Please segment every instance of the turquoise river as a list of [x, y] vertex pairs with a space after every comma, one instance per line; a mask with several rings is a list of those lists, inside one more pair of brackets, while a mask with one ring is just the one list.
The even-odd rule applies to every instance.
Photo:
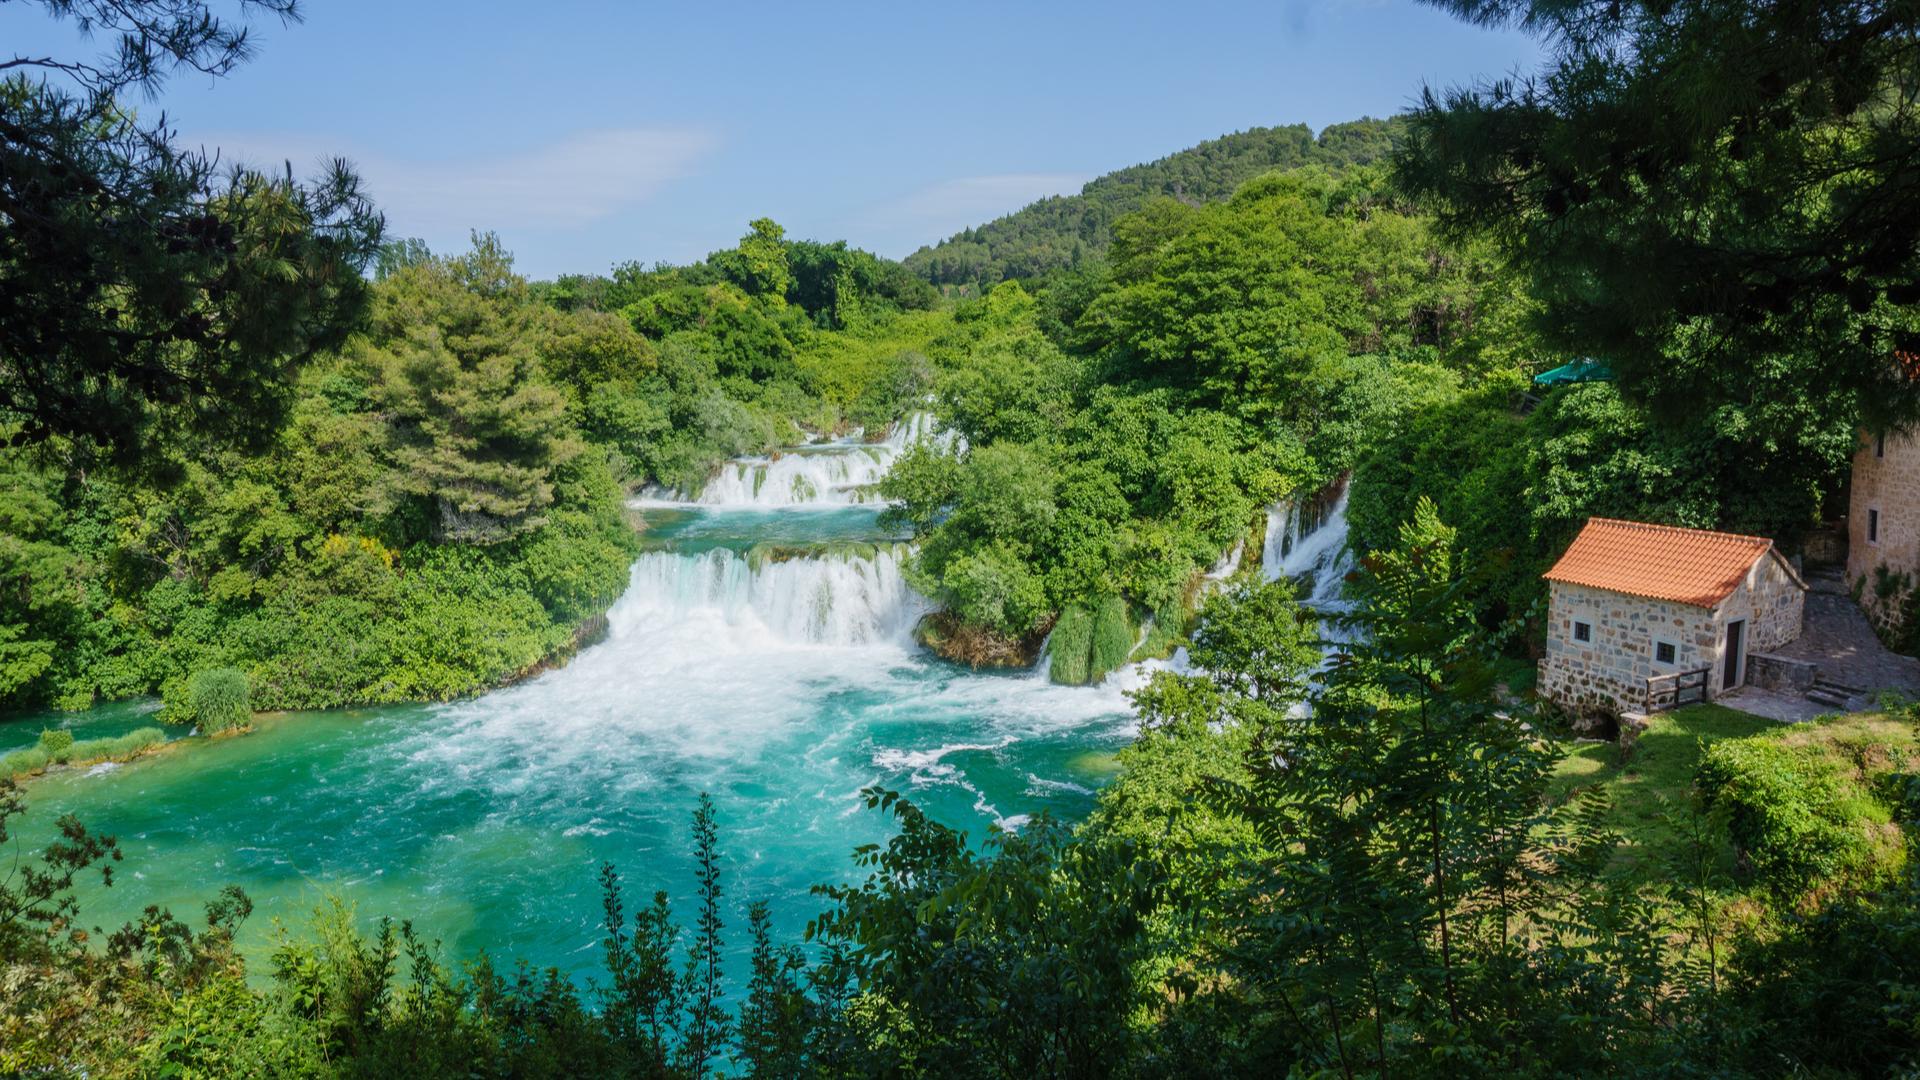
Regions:
[[[746, 904], [769, 900], [779, 933], [794, 941], [821, 905], [810, 886], [855, 878], [852, 848], [888, 837], [889, 821], [862, 804], [863, 787], [893, 787], [975, 839], [1044, 811], [1071, 820], [1084, 815], [1134, 729], [1124, 691], [1143, 675], [1130, 668], [1094, 688], [1052, 686], [1040, 672], [978, 673], [932, 658], [913, 643], [910, 630], [927, 607], [901, 577], [907, 546], [881, 531], [867, 488], [924, 425], [912, 424], [883, 444], [832, 444], [727, 466], [694, 497], [654, 491], [638, 501], [647, 545], [609, 617], [609, 633], [562, 668], [467, 701], [260, 717], [254, 734], [188, 745], [127, 764], [53, 773], [30, 783], [25, 842], [45, 837], [55, 816], [67, 812], [118, 838], [125, 856], [111, 890], [91, 883], [82, 894], [83, 924], [114, 928], [153, 902], [189, 918], [226, 883], [241, 885], [257, 905], [240, 943], [259, 958], [282, 925], [296, 931], [329, 895], [351, 903], [364, 923], [382, 916], [410, 919], [454, 961], [478, 952], [589, 976], [599, 959], [597, 867], [611, 860], [627, 880], [630, 904], [664, 888], [683, 914], [691, 912], [690, 815], [702, 791], [717, 801], [732, 954], [744, 954]], [[30, 743], [44, 725], [63, 723], [84, 739], [150, 723], [150, 701], [0, 721], [0, 751]], [[1343, 529], [1320, 528], [1297, 554], [1315, 559]], [[1276, 520], [1271, 538], [1318, 526]]]

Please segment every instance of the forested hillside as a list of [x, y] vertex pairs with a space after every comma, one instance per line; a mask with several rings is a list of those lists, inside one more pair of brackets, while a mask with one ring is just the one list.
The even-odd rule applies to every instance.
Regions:
[[939, 286], [988, 286], [1000, 280], [1033, 278], [1104, 255], [1112, 240], [1113, 222], [1159, 195], [1194, 204], [1225, 199], [1248, 180], [1263, 173], [1317, 164], [1338, 167], [1382, 162], [1391, 151], [1397, 121], [1364, 119], [1327, 127], [1316, 137], [1306, 125], [1253, 129], [1220, 137], [1147, 164], [1122, 169], [1089, 181], [1078, 195], [1052, 197], [917, 251], [903, 260], [906, 268]]
[[[728, 457], [876, 452], [858, 440], [925, 410], [952, 436], [909, 443], [851, 512], [878, 524], [779, 601], [817, 615], [833, 603], [827, 570], [872, 587], [883, 536], [903, 617], [891, 643], [729, 634], [728, 611], [708, 602], [663, 667], [718, 657], [686, 684], [599, 672], [619, 708], [596, 714], [562, 691], [558, 725], [521, 706], [427, 730], [423, 709], [341, 727], [429, 731], [327, 755], [305, 802], [271, 789], [236, 802], [248, 856], [145, 818], [126, 850], [73, 816], [33, 819], [28, 803], [106, 790], [142, 801], [157, 770], [0, 782], [0, 838], [17, 848], [0, 883], [0, 1073], [29, 1076], [1256, 1077], [1870, 1077], [1920, 1075], [1920, 703], [1889, 693], [1865, 712], [1783, 727], [1713, 704], [1668, 711], [1620, 741], [1576, 739], [1568, 715], [1529, 693], [1543, 562], [1592, 513], [1797, 538], [1831, 513], [1857, 429], [1920, 416], [1920, 381], [1890, 359], [1920, 333], [1919, 13], [1911, 5], [1579, 4], [1443, 0], [1462, 19], [1517, 23], [1543, 38], [1542, 76], [1429, 95], [1405, 119], [1243, 133], [1099, 181], [895, 263], [837, 242], [793, 239], [766, 217], [704, 260], [528, 282], [491, 233], [456, 253], [391, 239], [344, 164], [311, 181], [212, 172], [118, 104], [165, 66], [221, 75], [249, 51], [198, 3], [127, 0], [89, 12], [138, 11], [171, 30], [159, 55], [134, 30], [71, 94], [14, 75], [0, 86], [0, 704], [68, 707], [158, 692], [168, 721], [243, 728], [256, 710], [466, 696], [533, 670], [585, 639], [645, 554], [646, 510], [683, 514]], [[240, 943], [254, 904], [226, 875], [250, 871], [311, 888], [299, 859], [374, 834], [347, 820], [290, 857], [251, 836], [277, 814], [321, 817], [356, 769], [402, 779], [357, 816], [399, 820], [397, 853], [435, 876], [377, 913], [332, 900], [253, 956]], [[1354, 556], [1331, 606], [1232, 558], [1256, 550], [1274, 500], [1321, 494], [1348, 480]], [[1067, 687], [972, 672], [914, 649], [908, 623], [924, 646], [975, 667], [1034, 664], [1070, 685], [1185, 646], [1188, 664], [1135, 668], [1126, 712], [1061, 718]], [[141, 869], [176, 863], [206, 895], [202, 920], [153, 903], [115, 930], [88, 922], [102, 889], [152, 890]], [[806, 561], [789, 548], [744, 558], [718, 540], [685, 557], [687, 592], [756, 600], [753, 574]], [[468, 860], [546, 858], [598, 883], [597, 909], [509, 880], [442, 889]], [[882, 824], [772, 906], [777, 858], [866, 811]], [[961, 763], [972, 755], [1014, 789], [1071, 788], [1075, 817], [996, 811]], [[1087, 786], [1052, 780], [1000, 756], [1036, 731], [1055, 758], [1096, 759]], [[1608, 361], [1619, 377], [1522, 398], [1531, 372], [1582, 355]], [[406, 917], [507, 912], [457, 955]], [[514, 965], [530, 923], [593, 971]], [[77, 752], [71, 732], [50, 724], [19, 769], [59, 768]], [[871, 706], [923, 742], [886, 755], [854, 718]], [[799, 771], [726, 772], [719, 758], [771, 744]], [[806, 816], [731, 832], [735, 812], [808, 800]], [[685, 794], [691, 820], [661, 824], [662, 792]], [[990, 742], [961, 727], [971, 711], [996, 711]], [[1061, 735], [1079, 725], [1112, 740], [1087, 753]], [[611, 833], [623, 868], [586, 845]], [[388, 871], [362, 862], [343, 890]]]

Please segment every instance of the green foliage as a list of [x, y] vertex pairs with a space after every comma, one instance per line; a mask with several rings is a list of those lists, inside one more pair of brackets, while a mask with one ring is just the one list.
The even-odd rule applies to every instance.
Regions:
[[1089, 182], [1079, 194], [1049, 198], [983, 226], [972, 228], [908, 256], [902, 265], [937, 285], [991, 285], [1003, 280], [1036, 278], [1079, 267], [1098, 259], [1110, 244], [1114, 223], [1156, 197], [1198, 201], [1224, 200], [1247, 181], [1263, 173], [1317, 164], [1333, 166], [1362, 165], [1386, 159], [1400, 122], [1365, 119], [1326, 127], [1317, 138], [1305, 125], [1250, 129], [1211, 140], [1154, 162], [1119, 170]]
[[1136, 630], [1125, 599], [1111, 595], [1101, 599], [1095, 606], [1090, 645], [1090, 664], [1092, 676], [1096, 679], [1116, 669], [1126, 661], [1135, 644]]
[[816, 887], [833, 907], [810, 926], [810, 936], [833, 946], [861, 991], [855, 1007], [825, 1031], [827, 1041], [850, 1041], [851, 1073], [888, 1076], [927, 1066], [956, 1075], [1019, 1077], [1037, 1074], [1109, 1075], [1123, 1068], [1140, 1043], [1130, 1015], [1148, 1002], [1134, 966], [1147, 944], [1140, 913], [1158, 888], [1154, 868], [1127, 842], [1076, 843], [1066, 829], [1042, 817], [1016, 832], [995, 831], [981, 853], [893, 792], [869, 789], [866, 802], [895, 816], [900, 831], [886, 846], [859, 848], [854, 861], [869, 874], [860, 884]]
[[1920, 393], [1889, 353], [1913, 349], [1920, 257], [1904, 239], [1920, 230], [1916, 177], [1901, 165], [1920, 147], [1920, 124], [1907, 104], [1919, 69], [1910, 47], [1920, 16], [1907, 7], [1749, 6], [1704, 0], [1607, 6], [1510, 0], [1448, 0], [1438, 5], [1474, 22], [1521, 22], [1545, 44], [1540, 75], [1425, 95], [1411, 118], [1397, 170], [1410, 191], [1434, 200], [1451, 226], [1495, 236], [1541, 301], [1537, 328], [1561, 355], [1593, 355], [1609, 361], [1634, 399], [1654, 401], [1662, 414], [1710, 413], [1728, 406], [1777, 414], [1755, 424], [1762, 437], [1791, 438], [1797, 427], [1820, 429], [1863, 412], [1878, 425], [1920, 414]]
[[400, 489], [433, 500], [440, 532], [456, 542], [496, 542], [537, 526], [552, 500], [552, 470], [579, 450], [566, 429], [564, 396], [538, 377], [540, 366], [533, 326], [538, 316], [497, 237], [476, 235], [473, 251], [465, 256], [419, 264], [397, 274], [378, 292], [366, 349], [355, 357], [389, 414]]
[[1092, 681], [1092, 649], [1094, 616], [1084, 605], [1073, 604], [1061, 612], [1048, 638], [1049, 676], [1054, 683], [1065, 685], [1085, 685]]
[[196, 671], [181, 684], [178, 694], [167, 701], [163, 716], [170, 723], [196, 726], [204, 733], [210, 734], [247, 726], [251, 721], [252, 713], [249, 683], [245, 673], [235, 668], [222, 667]]
[[1831, 767], [1809, 753], [1774, 742], [1749, 740], [1717, 743], [1703, 753], [1696, 782], [1706, 805], [1724, 815], [1732, 838], [1762, 884], [1783, 896], [1796, 896], [1860, 858], [1864, 844], [1862, 824], [1843, 799]]
[[1732, 1045], [1738, 1066], [1760, 1076], [1785, 1067], [1861, 1077], [1900, 1074], [1920, 1062], [1920, 1027], [1915, 1026], [1915, 1001], [1920, 998], [1920, 973], [1914, 970], [1913, 957], [1920, 954], [1920, 883], [1911, 874], [1891, 888], [1879, 893], [1844, 897], [1807, 919], [1792, 921], [1778, 938], [1752, 940], [1734, 956], [1733, 995], [1734, 1017], [1765, 1024], [1766, 1038]]
[[81, 741], [74, 744], [67, 754], [67, 761], [78, 764], [106, 761], [125, 761], [167, 742], [166, 732], [154, 727], [145, 727], [114, 737]]
[[47, 747], [37, 746], [11, 752], [0, 758], [0, 776], [15, 777], [40, 772], [54, 760]]
[[[1252, 1022], [1238, 1037], [1303, 1069], [1397, 1072], [1401, 1063], [1444, 1059], [1471, 1072], [1543, 1072], [1629, 1051], [1638, 989], [1621, 977], [1630, 968], [1599, 955], [1613, 947], [1607, 934], [1589, 957], [1566, 953], [1567, 937], [1550, 949], [1515, 949], [1517, 929], [1546, 915], [1579, 920], [1578, 904], [1606, 903], [1565, 878], [1572, 849], [1557, 848], [1540, 798], [1554, 755], [1493, 699], [1486, 647], [1465, 597], [1455, 535], [1423, 501], [1393, 547], [1368, 559], [1353, 585], [1355, 634], [1306, 711], [1261, 711], [1246, 783], [1225, 795], [1226, 804], [1251, 823], [1263, 847], [1291, 853], [1264, 864], [1228, 902], [1225, 962], [1239, 986], [1221, 1007]], [[1592, 1044], [1565, 1029], [1556, 996], [1596, 995], [1610, 1038]], [[1530, 1005], [1517, 1013], [1504, 988], [1519, 973], [1534, 990]], [[1583, 984], [1576, 971], [1595, 962], [1607, 973]], [[1536, 1031], [1522, 1046], [1510, 1041], [1515, 1024]]]
[[714, 254], [708, 263], [721, 274], [751, 296], [763, 296], [784, 300], [793, 284], [784, 229], [767, 217], [753, 220], [736, 249]]
[[1768, 434], [1745, 408], [1737, 405], [1664, 422], [1625, 401], [1610, 384], [1583, 384], [1555, 391], [1528, 416], [1514, 410], [1520, 387], [1496, 380], [1481, 389], [1417, 413], [1361, 460], [1352, 481], [1348, 520], [1362, 549], [1386, 546], [1418, 498], [1431, 498], [1460, 529], [1463, 545], [1487, 563], [1485, 599], [1499, 611], [1522, 614], [1544, 595], [1538, 578], [1591, 515], [1770, 536], [1785, 546], [1796, 543], [1821, 517], [1824, 497], [1853, 444], [1846, 424], [1797, 425], [1790, 434]]
[[62, 729], [45, 729], [40, 734], [36, 742], [36, 747], [47, 755], [49, 760], [57, 762], [64, 762], [70, 755], [75, 743], [74, 736], [70, 730]]
[[0, 780], [41, 773], [50, 765], [62, 764], [82, 766], [109, 761], [126, 761], [165, 743], [168, 738], [160, 728], [147, 727], [114, 737], [76, 741], [69, 730], [45, 730], [35, 745], [0, 756]]
[[383, 222], [343, 160], [309, 184], [249, 169], [223, 169], [212, 155], [176, 146], [166, 122], [146, 123], [118, 99], [127, 91], [155, 92], [169, 74], [182, 68], [215, 76], [227, 74], [251, 54], [244, 30], [214, 17], [206, 4], [142, 1], [123, 4], [44, 4], [56, 16], [76, 14], [86, 29], [104, 34], [114, 47], [92, 62], [42, 55], [15, 58], [0, 88], [0, 219], [0, 291], [13, 300], [0, 315], [0, 420], [13, 447], [71, 440], [71, 451], [165, 474], [168, 452], [191, 438], [258, 449], [269, 442], [286, 414], [292, 382], [304, 364], [345, 340], [365, 307], [364, 271], [379, 247]]
[[[1029, 569], [1012, 544], [1002, 543], [962, 553], [945, 564], [931, 591], [945, 598], [954, 612], [967, 621], [1013, 638], [1023, 637], [1040, 626], [1047, 616], [1047, 601], [1043, 581]], [[917, 570], [912, 580], [922, 581], [925, 570]]]

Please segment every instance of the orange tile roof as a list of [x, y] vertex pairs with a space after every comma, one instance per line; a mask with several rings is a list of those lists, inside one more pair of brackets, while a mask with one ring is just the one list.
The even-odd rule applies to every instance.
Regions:
[[1774, 550], [1771, 539], [1592, 517], [1555, 565], [1543, 575], [1546, 580], [1580, 585], [1636, 596], [1712, 608], [1736, 590], [1757, 561]]

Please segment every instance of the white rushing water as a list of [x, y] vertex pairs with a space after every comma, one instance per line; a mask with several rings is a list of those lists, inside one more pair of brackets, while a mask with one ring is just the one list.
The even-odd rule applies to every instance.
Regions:
[[1283, 577], [1310, 582], [1302, 600], [1309, 605], [1326, 610], [1339, 604], [1342, 582], [1353, 567], [1353, 557], [1348, 547], [1347, 488], [1343, 480], [1331, 500], [1321, 496], [1282, 500], [1270, 507], [1262, 561], [1262, 577], [1269, 581]]
[[786, 557], [736, 553], [723, 547], [696, 554], [663, 551], [644, 554], [633, 566], [630, 588], [608, 615], [614, 632], [643, 623], [714, 615], [732, 627], [750, 626], [774, 641], [797, 644], [850, 645], [908, 641], [915, 621], [929, 609], [926, 601], [906, 585], [902, 570], [910, 549], [904, 543], [856, 544], [857, 550]]
[[[976, 673], [930, 656], [913, 641], [912, 629], [931, 606], [904, 579], [910, 544], [881, 535], [864, 492], [906, 448], [923, 441], [956, 444], [923, 414], [900, 423], [883, 444], [848, 441], [801, 448], [777, 458], [728, 463], [694, 500], [638, 499], [651, 515], [650, 550], [634, 561], [627, 590], [608, 613], [608, 637], [563, 668], [516, 687], [446, 709], [460, 737], [418, 740], [412, 758], [432, 776], [456, 775], [517, 786], [532, 772], [565, 789], [598, 781], [638, 796], [665, 775], [715, 773], [707, 787], [765, 777], [789, 800], [769, 834], [839, 835], [830, 822], [860, 811], [858, 791], [872, 782], [899, 786], [1009, 825], [1023, 818], [1007, 804], [1045, 804], [1088, 787], [1087, 774], [1072, 772], [1080, 748], [1109, 748], [1130, 737], [1134, 720], [1120, 687], [1056, 687], [1040, 672]], [[602, 782], [610, 761], [625, 763]]]
[[871, 443], [852, 439], [790, 448], [772, 456], [738, 459], [721, 466], [691, 499], [677, 492], [652, 492], [648, 498], [652, 502], [693, 504], [718, 507], [750, 507], [839, 506], [879, 502], [873, 488], [902, 453], [918, 442], [950, 447], [957, 442], [953, 433], [940, 430], [930, 413], [914, 413], [895, 425], [885, 440]]
[[[1162, 669], [1188, 670], [1184, 655], [1127, 665], [1095, 687], [1056, 686], [1039, 670], [979, 673], [928, 655], [910, 636], [927, 603], [904, 580], [908, 547], [878, 527], [878, 508], [844, 502], [769, 501], [773, 470], [744, 505], [657, 504], [646, 509], [646, 545], [601, 639], [564, 666], [468, 700], [269, 719], [249, 739], [219, 740], [192, 757], [172, 754], [47, 785], [92, 824], [119, 834], [147, 876], [126, 910], [94, 908], [110, 924], [139, 915], [134, 899], [185, 908], [204, 900], [210, 872], [244, 887], [257, 904], [258, 948], [270, 949], [273, 920], [299, 924], [323, 893], [344, 896], [369, 915], [409, 915], [456, 956], [509, 941], [513, 958], [585, 974], [599, 955], [601, 906], [594, 871], [603, 861], [617, 863], [636, 897], [662, 887], [681, 905], [695, 894], [698, 868], [687, 852], [687, 821], [704, 792], [719, 813], [731, 920], [748, 900], [770, 900], [780, 940], [797, 941], [820, 904], [811, 886], [859, 879], [848, 852], [893, 835], [893, 821], [866, 808], [863, 788], [893, 789], [978, 843], [990, 826], [1018, 827], [1040, 812], [1083, 816], [1137, 726], [1125, 694]], [[1268, 574], [1312, 574], [1311, 603], [1333, 599], [1344, 563], [1344, 501], [1323, 498], [1302, 512], [1279, 507]], [[876, 445], [893, 454], [931, 433], [924, 420], [899, 429], [887, 444], [835, 444], [807, 450], [804, 463], [831, 478], [867, 475]], [[1227, 551], [1212, 576], [1227, 577], [1255, 552]], [[747, 959], [738, 940], [727, 962], [742, 980]]]

